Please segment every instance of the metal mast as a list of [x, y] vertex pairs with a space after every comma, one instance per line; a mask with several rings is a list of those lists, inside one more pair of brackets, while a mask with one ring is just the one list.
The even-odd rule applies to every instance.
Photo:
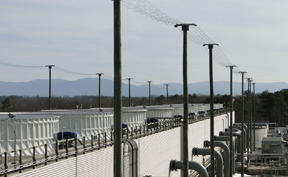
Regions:
[[133, 78], [125, 78], [128, 80], [129, 86], [129, 107], [131, 107], [131, 95], [130, 92], [131, 94], [130, 89], [130, 80]]
[[121, 47], [121, 0], [114, 0], [114, 5], [113, 3], [114, 9], [114, 177], [122, 177], [122, 74]]
[[166, 86], [166, 104], [170, 103], [169, 102], [168, 89], [169, 84], [165, 84]]
[[[233, 162], [233, 157], [232, 159], [233, 154], [233, 150], [232, 152], [233, 147], [233, 143], [231, 143], [232, 142], [233, 142], [232, 130], [233, 122], [233, 67], [237, 67], [234, 65], [230, 65], [232, 66], [225, 66], [230, 68], [230, 156], [231, 157], [230, 160], [230, 164], [234, 163]], [[233, 168], [231, 164], [230, 169], [230, 176], [232, 177], [233, 172]]]
[[253, 134], [254, 140], [253, 138], [254, 141], [254, 145], [253, 143], [254, 146], [253, 147], [255, 152], [256, 147], [255, 149], [256, 145], [255, 144], [256, 141], [255, 140], [255, 126], [256, 112], [256, 102], [255, 87], [255, 83], [253, 83], [253, 91], [254, 95], [253, 99], [254, 103], [254, 111], [253, 115], [254, 113], [253, 119], [254, 127], [253, 125], [254, 131], [253, 129]]
[[95, 74], [99, 76], [99, 93], [98, 98], [99, 100], [98, 99], [99, 103], [99, 108], [101, 108], [101, 75], [104, 75], [104, 73], [97, 73]]
[[50, 111], [52, 107], [51, 94], [51, 71], [52, 67], [55, 67], [55, 65], [47, 65], [44, 67], [48, 67], [49, 69], [49, 109]]
[[182, 143], [182, 151], [183, 166], [182, 173], [184, 177], [188, 177], [189, 173], [188, 168], [189, 170], [189, 159], [188, 154], [189, 156], [188, 143], [188, 90], [187, 63], [187, 31], [189, 30], [189, 26], [191, 25], [196, 26], [195, 24], [176, 24], [174, 27], [182, 26], [183, 36], [183, 99], [184, 116], [183, 120]]
[[213, 46], [216, 45], [218, 46], [218, 44], [204, 44], [203, 46], [205, 46], [207, 45], [209, 50], [209, 71], [210, 89], [210, 140], [211, 144], [210, 148], [211, 160], [211, 175], [214, 176], [215, 174], [215, 164], [214, 157], [215, 159], [214, 148], [214, 112], [214, 96], [213, 79]]
[[[243, 72], [238, 72], [242, 74], [242, 116], [241, 127], [241, 131], [244, 132], [244, 74], [248, 72], [241, 71]], [[241, 155], [241, 177], [244, 177], [244, 159], [243, 161], [244, 155], [244, 144], [246, 143], [243, 143], [244, 141], [244, 137], [242, 134], [242, 147], [241, 150], [242, 148]]]
[[153, 81], [146, 81], [149, 83], [149, 107], [151, 104], [151, 87], [150, 83]]

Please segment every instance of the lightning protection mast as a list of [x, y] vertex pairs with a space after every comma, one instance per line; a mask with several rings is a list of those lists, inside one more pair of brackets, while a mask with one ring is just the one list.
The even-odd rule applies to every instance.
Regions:
[[210, 89], [210, 139], [211, 143], [210, 147], [211, 161], [211, 175], [214, 176], [215, 174], [215, 164], [214, 157], [215, 159], [214, 146], [215, 146], [214, 143], [214, 95], [213, 78], [213, 46], [216, 45], [218, 46], [218, 44], [204, 44], [203, 46], [205, 46], [207, 45], [209, 50], [209, 71]]
[[51, 94], [51, 71], [52, 67], [55, 67], [55, 65], [47, 65], [44, 67], [48, 67], [49, 69], [49, 109], [50, 111], [52, 107]]
[[99, 100], [98, 99], [99, 103], [99, 108], [101, 108], [101, 76], [105, 74], [103, 73], [97, 73], [95, 74], [99, 76], [99, 93], [98, 98]]
[[168, 104], [169, 100], [168, 92], [168, 88], [169, 84], [165, 84], [166, 86], [166, 104]]
[[[244, 74], [248, 72], [242, 71], [238, 73], [241, 73], [242, 77], [242, 111], [241, 109], [242, 113], [241, 128], [241, 132], [244, 132], [244, 108], [245, 110], [244, 105]], [[246, 143], [242, 143], [241, 160], [241, 177], [244, 177], [244, 158], [243, 160], [244, 156], [244, 144]], [[242, 142], [244, 142], [244, 136], [242, 136]]]
[[121, 0], [113, 0], [114, 18], [114, 154], [114, 167], [113, 171], [114, 173], [114, 177], [123, 177], [122, 170], [122, 116], [122, 74], [121, 47]]
[[129, 107], [131, 107], [131, 91], [130, 88], [131, 90], [130, 83], [131, 79], [134, 79], [132, 78], [125, 78], [128, 80], [129, 86]]
[[[233, 122], [233, 67], [237, 67], [234, 65], [230, 65], [232, 66], [225, 66], [230, 68], [230, 148], [231, 149], [233, 149], [233, 143], [231, 143], [232, 142], [233, 142], [232, 130]], [[234, 156], [233, 155], [233, 151], [231, 150], [230, 153], [230, 157]], [[233, 172], [232, 166], [231, 164], [230, 170], [230, 174]], [[233, 162], [233, 158], [230, 158], [230, 164], [234, 163]], [[233, 175], [230, 175], [231, 176]]]
[[150, 85], [152, 81], [147, 81], [149, 84], [149, 107], [151, 104], [151, 85]]
[[196, 26], [196, 24], [177, 24], [173, 26], [176, 27], [176, 28], [180, 26], [182, 27], [183, 35], [183, 101], [184, 115], [183, 120], [181, 140], [182, 140], [182, 148], [181, 148], [183, 164], [182, 175], [186, 177], [189, 175], [189, 159], [188, 154], [189, 156], [188, 147], [188, 88], [187, 63], [187, 31], [189, 31], [189, 26]]

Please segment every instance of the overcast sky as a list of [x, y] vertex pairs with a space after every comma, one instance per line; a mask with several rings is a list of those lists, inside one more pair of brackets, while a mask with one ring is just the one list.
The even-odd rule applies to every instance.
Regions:
[[[85, 74], [102, 73], [108, 77], [113, 77], [113, 1], [108, 0], [0, 0], [0, 62], [4, 62], [17, 65], [36, 66], [54, 65], [67, 70]], [[288, 0], [258, 0], [252, 1], [244, 0], [220, 0], [216, 1], [206, 0], [148, 0], [152, 5], [168, 16], [179, 21], [187, 23], [195, 23], [214, 41], [219, 44], [227, 59], [233, 64], [238, 66], [239, 70], [246, 71], [256, 82], [288, 82], [287, 74], [288, 38]], [[138, 82], [145, 82], [151, 80], [154, 84], [173, 83], [182, 83], [182, 32], [169, 25], [156, 21], [122, 5], [121, 11], [122, 23], [122, 78], [132, 78]], [[207, 48], [188, 40], [188, 75], [189, 83], [209, 81]], [[38, 79], [48, 79], [48, 69], [44, 67], [40, 68], [25, 68], [8, 66], [0, 63], [0, 81], [20, 82]], [[214, 81], [229, 81], [229, 70], [214, 61]], [[89, 77], [99, 77], [95, 75], [81, 75], [65, 73], [53, 68], [52, 73], [52, 78], [71, 80]], [[241, 82], [241, 75], [234, 73], [234, 81]], [[123, 0], [128, 2], [133, 0]]]

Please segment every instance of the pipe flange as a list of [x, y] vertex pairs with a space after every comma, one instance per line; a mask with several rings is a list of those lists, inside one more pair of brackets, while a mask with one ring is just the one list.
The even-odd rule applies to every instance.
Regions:
[[192, 155], [197, 155], [198, 157], [198, 151], [197, 153], [198, 147], [194, 147], [192, 150]]
[[208, 144], [208, 142], [210, 141], [206, 140], [204, 142], [204, 147], [209, 147]]
[[176, 166], [176, 160], [171, 160], [170, 163], [170, 170], [173, 171], [177, 171]]

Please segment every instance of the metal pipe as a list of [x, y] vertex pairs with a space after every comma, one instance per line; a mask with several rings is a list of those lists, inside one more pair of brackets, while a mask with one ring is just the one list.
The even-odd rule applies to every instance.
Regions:
[[[241, 144], [242, 146], [241, 141], [242, 132], [239, 130], [232, 130], [232, 134], [233, 136], [237, 136], [238, 137], [237, 140], [237, 154], [241, 153]], [[230, 131], [229, 129], [225, 129], [225, 132], [222, 132], [222, 135], [228, 136], [229, 135], [230, 137]], [[241, 160], [241, 155], [237, 155], [237, 161], [240, 162]]]
[[[246, 136], [245, 140], [246, 138], [245, 146], [246, 144], [245, 148], [245, 152], [248, 152], [249, 150], [249, 141], [248, 143], [249, 136], [248, 132], [249, 130], [247, 125], [243, 124], [243, 126], [246, 132]], [[236, 123], [232, 125], [238, 126], [242, 126], [241, 123]]]
[[[209, 177], [209, 175], [207, 171], [204, 166], [197, 162], [193, 161], [189, 161], [189, 169], [191, 169], [197, 171], [200, 176], [203, 177]], [[169, 175], [168, 176], [170, 177], [170, 172], [172, 171], [176, 171], [178, 169], [182, 169], [183, 167], [184, 166], [182, 161], [171, 160], [170, 163], [169, 171]]]
[[[232, 151], [230, 148], [230, 153], [231, 151], [233, 152], [232, 155], [232, 160], [233, 162], [230, 167], [230, 169], [232, 165], [232, 174], [230, 174], [230, 176], [234, 176], [233, 175], [235, 172], [235, 165], [236, 167], [235, 162], [235, 149], [233, 149], [235, 146], [235, 142], [233, 138], [232, 144], [233, 146]], [[219, 136], [214, 136], [214, 140], [221, 141], [229, 141], [230, 143], [230, 133], [228, 137], [228, 135], [223, 135], [222, 132], [219, 132]]]
[[114, 176], [121, 177], [122, 177], [122, 71], [121, 50], [121, 0], [115, 0], [113, 1], [114, 13]]
[[[243, 147], [246, 147], [246, 142], [247, 142], [246, 138], [247, 134], [246, 135], [246, 131], [243, 127], [243, 136], [241, 137], [244, 137], [244, 140], [241, 139], [241, 143], [242, 141], [244, 146]], [[242, 126], [233, 126], [233, 128], [237, 128], [238, 130], [242, 131]], [[242, 148], [242, 146], [241, 145], [241, 149], [243, 149], [243, 152], [246, 152], [246, 148]]]
[[[215, 141], [214, 144], [215, 142], [215, 147], [217, 147], [217, 146], [222, 148], [224, 152], [224, 176], [227, 177], [229, 176], [230, 172], [230, 151], [228, 146], [224, 143], [220, 141]], [[209, 147], [211, 143], [209, 142], [211, 141], [204, 141], [204, 147]]]
[[[210, 149], [212, 148], [213, 148], [215, 156], [215, 157], [217, 164], [217, 177], [223, 177], [223, 161], [222, 157], [219, 152], [214, 149], [215, 148], [211, 146], [211, 148], [209, 149], [203, 148], [193, 148], [192, 151], [192, 155], [203, 155], [203, 156], [207, 155], [211, 155], [211, 153]], [[211, 158], [211, 162], [215, 160]], [[211, 176], [216, 176], [213, 174], [211, 174]], [[212, 163], [211, 164], [212, 166]]]

